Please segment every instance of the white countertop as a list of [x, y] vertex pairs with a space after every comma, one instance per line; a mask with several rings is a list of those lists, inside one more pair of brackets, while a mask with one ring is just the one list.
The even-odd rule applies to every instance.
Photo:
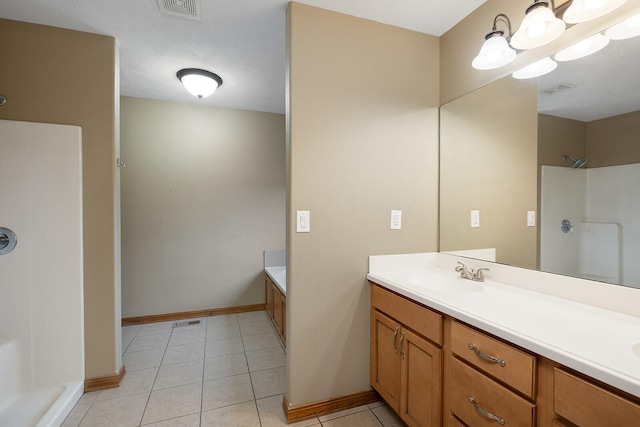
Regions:
[[265, 272], [269, 275], [272, 280], [286, 297], [286, 266], [272, 266], [270, 267], [265, 267]]
[[[634, 395], [640, 397], [640, 352], [635, 344], [640, 342], [640, 317], [622, 313], [522, 288], [488, 279], [481, 283], [459, 278], [452, 268], [439, 268], [437, 260], [428, 265], [419, 266], [404, 262], [394, 269], [383, 271], [374, 266], [367, 275], [368, 279], [407, 297], [534, 352]], [[438, 275], [455, 286], [481, 286], [482, 290], [475, 292], [447, 292], [432, 290], [410, 282], [409, 278], [414, 278], [421, 275], [427, 275], [428, 280], [437, 280]], [[475, 268], [474, 260], [462, 260]], [[498, 269], [509, 268], [501, 265]]]

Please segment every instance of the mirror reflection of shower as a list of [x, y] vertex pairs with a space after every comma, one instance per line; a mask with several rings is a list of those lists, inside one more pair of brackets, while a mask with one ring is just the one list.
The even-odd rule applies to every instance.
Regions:
[[572, 167], [573, 169], [580, 168], [586, 164], [587, 160], [586, 158], [582, 158], [576, 159], [570, 156], [564, 155], [562, 157], [563, 160], [569, 160], [573, 161]]

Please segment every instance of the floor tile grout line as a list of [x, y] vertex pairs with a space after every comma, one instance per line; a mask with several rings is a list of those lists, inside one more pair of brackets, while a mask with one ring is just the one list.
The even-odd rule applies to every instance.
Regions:
[[[239, 316], [235, 316], [235, 324], [240, 332], [239, 336], [218, 338], [211, 340], [207, 339], [209, 332], [209, 320], [212, 316], [204, 318], [200, 318], [203, 322], [204, 338], [193, 342], [181, 344], [177, 346], [170, 346], [171, 340], [174, 336], [173, 332], [178, 332], [173, 327], [170, 331], [164, 332], [161, 331], [155, 334], [147, 334], [139, 335], [143, 330], [141, 327], [137, 328], [130, 338], [129, 342], [123, 352], [123, 356], [126, 352], [133, 353], [129, 351], [131, 345], [135, 339], [144, 336], [148, 336], [168, 333], [169, 336], [163, 348], [159, 366], [146, 368], [144, 369], [156, 369], [150, 391], [136, 394], [141, 395], [146, 394], [147, 399], [138, 425], [142, 425], [144, 417], [149, 408], [150, 398], [159, 377], [160, 368], [184, 362], [180, 362], [165, 364], [169, 347], [177, 347], [196, 344], [204, 344], [203, 350], [204, 356], [195, 360], [190, 360], [186, 362], [202, 361], [203, 365], [201, 386], [199, 420], [199, 424], [202, 425], [202, 418], [204, 394], [205, 373], [204, 362], [206, 361], [208, 353], [206, 351], [207, 343], [211, 341], [215, 341], [223, 339], [239, 338], [242, 345], [242, 351], [247, 369], [246, 373], [249, 377], [253, 398], [244, 402], [238, 403], [247, 403], [253, 400], [255, 409], [261, 426], [263, 422], [257, 402], [257, 397], [252, 374], [274, 369], [282, 368], [284, 366], [278, 366], [260, 369], [252, 372], [249, 367], [248, 356], [248, 352], [274, 349], [279, 347], [281, 350], [286, 352], [279, 340], [277, 345], [262, 348], [258, 348], [248, 351], [246, 345], [246, 337], [251, 336], [263, 336], [269, 334], [275, 334], [273, 326], [267, 317], [263, 314], [265, 320], [269, 323], [270, 331], [266, 332], [254, 333], [242, 334], [240, 323]], [[80, 422], [86, 417], [91, 407], [96, 401], [97, 395], [89, 405]], [[274, 393], [276, 394], [261, 397], [261, 399], [266, 399], [283, 393]], [[158, 421], [163, 421], [193, 414], [186, 414]], [[253, 320], [250, 322], [242, 322], [246, 324], [262, 322], [262, 320]], [[242, 352], [237, 352], [219, 356], [239, 355]], [[161, 390], [167, 390], [179, 386], [177, 385]], [[237, 374], [235, 375], [227, 375], [226, 377], [241, 375], [244, 374]], [[200, 328], [191, 328], [190, 330], [197, 330]], [[155, 349], [148, 349], [149, 352]], [[138, 350], [142, 352], [148, 350]], [[234, 405], [224, 405], [228, 407]], [[317, 423], [320, 420], [316, 419]]]
[[204, 346], [203, 355], [204, 359], [203, 362], [202, 379], [201, 383], [200, 402], [200, 410], [198, 416], [198, 427], [201, 427], [202, 423], [203, 404], [204, 396], [204, 387], [205, 379], [204, 381], [205, 372], [206, 350], [206, 339], [208, 331], [209, 324], [208, 323], [208, 316], [203, 323], [205, 323]]
[[246, 364], [253, 395], [253, 401], [256, 412], [258, 419], [259, 426], [262, 427], [262, 420], [259, 409], [257, 403], [256, 391], [255, 390], [253, 378], [251, 374], [251, 369], [249, 366], [247, 351], [245, 345], [245, 340], [244, 336], [241, 330], [241, 341], [243, 346], [245, 361]]
[[157, 380], [160, 370], [160, 368], [164, 359], [169, 342], [173, 333], [173, 327], [169, 335], [169, 339], [165, 345], [163, 354], [160, 360], [160, 364], [157, 368], [156, 374], [150, 388], [144, 408], [138, 426], [141, 426], [148, 407], [150, 400], [152, 392], [153, 394], [155, 384]]

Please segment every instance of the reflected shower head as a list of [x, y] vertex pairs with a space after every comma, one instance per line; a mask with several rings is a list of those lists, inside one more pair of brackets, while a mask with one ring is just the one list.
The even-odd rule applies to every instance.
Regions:
[[573, 161], [572, 168], [577, 169], [575, 168], [580, 168], [588, 161], [584, 158], [576, 159], [570, 156], [564, 155], [562, 156], [563, 160], [569, 160], [569, 159]]

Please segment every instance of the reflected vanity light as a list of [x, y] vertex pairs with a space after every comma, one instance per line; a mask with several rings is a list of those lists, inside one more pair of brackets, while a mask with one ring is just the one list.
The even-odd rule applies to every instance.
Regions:
[[615, 40], [621, 40], [638, 36], [640, 36], [640, 14], [638, 14], [633, 16], [618, 24], [611, 27], [605, 31], [605, 35], [610, 39]]
[[526, 15], [519, 28], [511, 39], [511, 46], [517, 49], [532, 49], [549, 43], [562, 35], [566, 27], [565, 22], [555, 16], [553, 9], [549, 7], [549, 3], [545, 1], [537, 1], [526, 9]]
[[[509, 18], [503, 14], [498, 14], [494, 19], [492, 30], [485, 37], [485, 41], [480, 51], [472, 62], [473, 68], [480, 70], [486, 70], [498, 68], [511, 63], [516, 57], [516, 51], [509, 46], [508, 39], [512, 37], [511, 28], [511, 24]], [[497, 25], [498, 21], [502, 21], [507, 25], [508, 31], [508, 38], [504, 37], [504, 31], [498, 30]]]
[[539, 61], [533, 63], [513, 73], [512, 76], [517, 79], [526, 79], [538, 77], [548, 73], [552, 71], [557, 67], [557, 63], [549, 57], [545, 57], [545, 58]]
[[585, 57], [594, 53], [602, 49], [608, 45], [610, 39], [599, 33], [596, 34], [559, 51], [554, 56], [555, 61], [569, 61]]
[[602, 16], [616, 9], [625, 3], [628, 0], [573, 0], [571, 4], [565, 12], [563, 16], [564, 21], [571, 24], [585, 22]]

